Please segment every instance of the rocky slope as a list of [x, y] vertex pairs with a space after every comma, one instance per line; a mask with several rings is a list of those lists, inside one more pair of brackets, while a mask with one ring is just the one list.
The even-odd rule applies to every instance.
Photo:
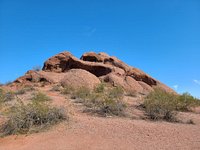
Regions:
[[14, 81], [14, 86], [21, 86], [29, 84], [36, 84], [40, 83], [47, 84], [61, 84], [66, 86], [70, 85], [76, 88], [79, 87], [84, 86], [91, 89], [101, 82], [105, 82], [109, 83], [114, 86], [120, 86], [124, 88], [127, 93], [132, 93], [145, 95], [152, 91], [157, 87], [161, 88], [169, 92], [174, 92], [172, 89], [140, 70], [136, 68], [130, 66], [115, 57], [107, 55], [106, 53], [101, 53], [97, 54], [93, 52], [89, 52], [82, 55], [80, 59], [76, 58], [69, 52], [62, 52], [50, 58], [45, 62], [42, 71], [32, 71], [34, 70], [29, 71], [23, 76]]

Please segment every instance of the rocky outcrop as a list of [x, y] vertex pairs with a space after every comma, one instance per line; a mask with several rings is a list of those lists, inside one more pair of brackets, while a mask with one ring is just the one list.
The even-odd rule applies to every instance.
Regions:
[[109, 83], [115, 86], [122, 86], [126, 92], [133, 93], [138, 93], [147, 94], [152, 91], [157, 87], [161, 88], [168, 92], [174, 92], [173, 90], [150, 76], [142, 71], [136, 68], [130, 66], [123, 62], [117, 58], [109, 55], [105, 53], [98, 53], [91, 52], [83, 54], [80, 59], [76, 58], [69, 52], [62, 52], [48, 59], [44, 64], [42, 71], [37, 72], [33, 71], [27, 72], [24, 76], [20, 78], [15, 81], [17, 83], [30, 82], [34, 82], [61, 83], [66, 86], [67, 85], [78, 87], [85, 86], [91, 89], [101, 82], [100, 81]]
[[46, 83], [50, 83], [48, 84], [54, 83], [50, 78], [44, 75], [37, 71], [29, 70], [31, 71], [29, 71], [23, 76], [15, 80], [14, 83], [30, 83], [28, 82], [35, 83], [41, 82]]
[[75, 57], [70, 54], [72, 53], [67, 52], [63, 52], [47, 60], [44, 64], [43, 71], [56, 72], [66, 72], [71, 69], [82, 69], [92, 73], [93, 74], [98, 77], [105, 75], [111, 72], [112, 72], [112, 68], [113, 67], [109, 66], [99, 63], [90, 63], [80, 60]]

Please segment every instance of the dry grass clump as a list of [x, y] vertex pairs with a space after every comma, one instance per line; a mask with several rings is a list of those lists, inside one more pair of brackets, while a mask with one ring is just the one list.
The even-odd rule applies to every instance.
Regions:
[[54, 85], [51, 89], [50, 91], [54, 91], [59, 92], [63, 90], [62, 86], [60, 85]]
[[12, 91], [5, 91], [2, 89], [0, 89], [0, 103], [8, 102], [14, 99], [15, 99], [15, 93]]
[[4, 100], [4, 96], [3, 89], [0, 88], [0, 105]]
[[176, 122], [178, 121], [176, 117], [177, 111], [189, 111], [191, 107], [198, 106], [200, 103], [200, 101], [199, 101], [190, 95], [186, 93], [181, 95], [174, 95], [176, 94], [166, 92], [160, 89], [156, 89], [152, 92], [146, 97], [143, 105], [145, 109], [146, 113], [149, 117], [150, 119], [155, 120], [165, 120], [171, 122]]
[[72, 93], [76, 90], [71, 86], [64, 86], [63, 90], [61, 90], [61, 93], [66, 95], [70, 94], [74, 94]]
[[33, 101], [30, 103], [25, 105], [22, 101], [18, 100], [18, 103], [14, 106], [9, 109], [6, 114], [7, 118], [7, 121], [3, 124], [0, 126], [1, 136], [4, 136], [14, 134], [24, 134], [33, 132], [37, 132], [50, 126], [62, 121], [63, 120], [67, 119], [67, 117], [64, 109], [60, 108], [52, 107], [46, 103], [43, 102]]
[[34, 93], [32, 98], [31, 99], [32, 101], [39, 102], [44, 102], [49, 101], [52, 99], [50, 97], [45, 94], [41, 92], [36, 92], [38, 93]]
[[18, 95], [22, 95], [28, 93], [26, 92], [30, 92], [35, 91], [35, 88], [32, 86], [26, 86], [22, 88], [17, 90], [16, 92], [15, 90], [15, 94]]

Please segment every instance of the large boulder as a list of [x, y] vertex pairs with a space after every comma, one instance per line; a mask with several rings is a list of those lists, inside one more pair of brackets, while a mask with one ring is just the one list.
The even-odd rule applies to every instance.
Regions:
[[123, 78], [114, 74], [109, 74], [103, 77], [102, 78], [104, 82], [108, 82], [112, 84], [114, 86], [119, 86], [123, 87], [123, 88], [126, 92], [127, 93], [134, 94], [136, 93], [145, 94], [151, 91], [153, 91], [153, 88], [149, 86], [146, 84], [148, 87], [149, 88], [146, 88], [142, 85], [137, 81], [133, 78], [129, 76], [127, 76], [123, 77]]
[[101, 83], [99, 79], [94, 75], [87, 71], [82, 69], [72, 69], [67, 72], [66, 72], [64, 77], [61, 81], [61, 84], [64, 86], [68, 86], [74, 88], [72, 89], [77, 89], [81, 87], [85, 87], [92, 90], [93, 89], [99, 84]]

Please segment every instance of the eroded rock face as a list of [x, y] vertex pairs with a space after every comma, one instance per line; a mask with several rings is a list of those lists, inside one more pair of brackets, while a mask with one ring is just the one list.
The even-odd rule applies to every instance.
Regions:
[[37, 71], [29, 70], [31, 71], [29, 71], [23, 76], [15, 80], [14, 83], [23, 83], [21, 84], [26, 83], [30, 83], [28, 82], [32, 83], [36, 83], [40, 82], [47, 83], [49, 84], [54, 83], [49, 77], [44, 75], [41, 73]]
[[[107, 82], [115, 86], [122, 86], [127, 92], [147, 94], [152, 91], [157, 87], [161, 88], [168, 92], [174, 92], [172, 89], [161, 83], [147, 74], [140, 70], [136, 68], [130, 66], [123, 62], [117, 58], [109, 55], [105, 53], [98, 53], [91, 52], [83, 54], [80, 59], [76, 58], [69, 52], [62, 52], [48, 59], [44, 64], [42, 71], [38, 72], [31, 71], [26, 73], [25, 76], [19, 78], [15, 82], [19, 83], [28, 82], [40, 82], [42, 81], [50, 83], [61, 83], [64, 85], [68, 85], [78, 87], [85, 86], [91, 89], [93, 88], [102, 81]], [[58, 76], [58, 78], [55, 77]]]
[[71, 69], [82, 69], [92, 73], [93, 74], [98, 77], [105, 75], [111, 72], [112, 72], [112, 70], [111, 66], [107, 66], [103, 64], [97, 63], [91, 63], [80, 60], [75, 57], [71, 55], [72, 54], [68, 52], [65, 52], [61, 53], [48, 59], [44, 64], [43, 71], [56, 72], [66, 72]]
[[89, 52], [82, 55], [81, 60], [92, 62], [99, 62], [101, 63], [110, 65], [120, 69], [124, 70], [125, 74], [125, 76], [130, 76], [134, 78], [134, 79], [138, 81], [142, 81], [146, 83], [151, 86], [154, 85], [156, 85], [156, 80], [155, 80], [148, 75], [142, 71], [136, 68], [129, 66], [120, 60], [115, 57], [111, 57], [108, 55], [104, 53], [101, 53], [97, 54], [93, 52]]

